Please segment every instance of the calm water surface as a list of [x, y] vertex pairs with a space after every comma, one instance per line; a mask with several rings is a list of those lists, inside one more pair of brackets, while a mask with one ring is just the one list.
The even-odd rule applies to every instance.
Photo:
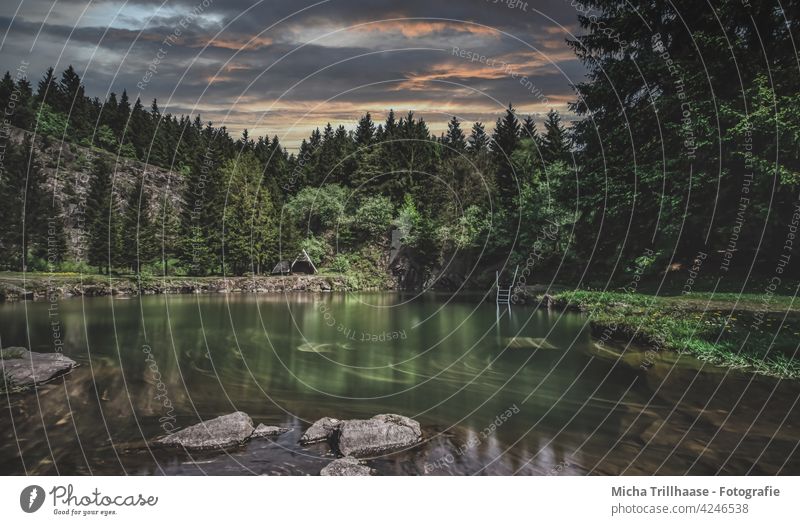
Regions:
[[[0, 474], [316, 474], [331, 458], [327, 445], [297, 446], [302, 431], [318, 417], [355, 418], [390, 412], [411, 416], [422, 423], [427, 442], [412, 450], [388, 455], [370, 462], [382, 474], [536, 474], [800, 474], [798, 399], [800, 384], [723, 369], [673, 354], [648, 355], [640, 350], [603, 347], [590, 338], [586, 317], [519, 306], [498, 318], [494, 304], [480, 302], [480, 297], [428, 294], [367, 293], [343, 294], [157, 296], [127, 299], [98, 298], [0, 305], [0, 340], [3, 346], [25, 346], [40, 352], [53, 351], [53, 330], [59, 329], [66, 355], [81, 363], [72, 373], [32, 392], [0, 398]], [[293, 431], [273, 439], [254, 440], [240, 448], [220, 453], [191, 454], [148, 447], [148, 442], [164, 434], [167, 422], [182, 427], [237, 410], [246, 411], [257, 422], [291, 427]]]

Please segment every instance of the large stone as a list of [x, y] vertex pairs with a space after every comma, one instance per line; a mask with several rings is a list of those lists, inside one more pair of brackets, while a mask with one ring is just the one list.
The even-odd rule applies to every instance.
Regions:
[[368, 476], [375, 472], [371, 468], [363, 464], [356, 458], [348, 456], [343, 458], [337, 459], [331, 462], [320, 471], [320, 475], [325, 476]]
[[155, 443], [166, 446], [179, 446], [189, 449], [199, 450], [228, 447], [240, 445], [252, 436], [254, 429], [252, 420], [245, 412], [236, 412], [231, 414], [221, 416], [186, 428], [157, 440]]
[[51, 380], [67, 372], [76, 366], [76, 362], [58, 353], [43, 353], [31, 352], [22, 347], [9, 347], [0, 351], [0, 357], [2, 364], [0, 371], [4, 377], [0, 377], [0, 390], [22, 390]]
[[291, 431], [291, 429], [282, 427], [263, 425], [265, 424], [259, 424], [255, 429], [250, 439], [257, 438], [274, 436], [282, 434]]
[[325, 441], [332, 437], [335, 431], [339, 428], [341, 421], [337, 419], [326, 417], [324, 417], [313, 423], [300, 438], [300, 443], [304, 445]]
[[422, 433], [418, 422], [407, 417], [394, 414], [381, 414], [367, 420], [348, 420], [341, 422], [333, 437], [334, 445], [343, 456], [368, 457], [396, 449], [411, 446], [420, 442], [422, 438]]

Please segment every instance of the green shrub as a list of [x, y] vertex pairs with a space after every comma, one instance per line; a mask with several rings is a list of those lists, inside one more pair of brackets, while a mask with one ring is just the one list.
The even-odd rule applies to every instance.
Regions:
[[334, 258], [330, 265], [329, 264], [329, 269], [334, 272], [344, 274], [350, 272], [351, 266], [348, 256], [344, 254], [337, 254]]
[[393, 207], [391, 201], [387, 198], [383, 196], [371, 196], [362, 200], [355, 212], [352, 227], [355, 232], [360, 233], [363, 238], [370, 239], [375, 239], [386, 236], [393, 219]]
[[304, 249], [315, 264], [322, 264], [327, 258], [328, 253], [330, 252], [330, 248], [326, 242], [322, 239], [317, 237], [312, 236], [305, 239], [301, 242], [301, 248]]

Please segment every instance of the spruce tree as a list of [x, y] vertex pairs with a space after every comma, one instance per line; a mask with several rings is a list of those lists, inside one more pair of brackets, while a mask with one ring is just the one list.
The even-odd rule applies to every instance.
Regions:
[[448, 125], [448, 129], [444, 139], [444, 144], [447, 146], [446, 151], [457, 154], [466, 151], [466, 143], [465, 136], [460, 126], [460, 122], [454, 115]]
[[139, 177], [130, 193], [126, 209], [122, 219], [122, 249], [124, 266], [136, 274], [140, 274], [142, 267], [152, 262], [156, 255], [157, 245], [156, 232], [150, 216], [150, 205], [149, 196], [143, 184], [143, 179]]
[[468, 146], [470, 152], [475, 154], [488, 152], [489, 142], [489, 138], [485, 131], [485, 128], [483, 124], [479, 122], [475, 122], [473, 125]]
[[99, 272], [103, 274], [109, 274], [113, 262], [119, 258], [118, 248], [120, 231], [119, 226], [119, 218], [114, 206], [112, 191], [112, 171], [110, 166], [102, 155], [98, 155], [94, 161], [86, 203], [85, 221], [86, 233], [88, 238], [87, 247], [87, 256], [89, 264], [97, 267]]
[[360, 118], [355, 134], [355, 142], [357, 147], [363, 147], [369, 145], [373, 140], [375, 132], [375, 125], [369, 112]]
[[551, 109], [547, 114], [547, 118], [544, 125], [545, 129], [545, 134], [542, 140], [542, 154], [545, 161], [549, 163], [561, 161], [568, 162], [570, 155], [570, 148], [568, 136], [557, 111]]
[[519, 142], [520, 126], [513, 107], [510, 103], [503, 118], [498, 118], [493, 134], [491, 149], [493, 158], [497, 171], [497, 187], [501, 203], [507, 207], [511, 207], [515, 197], [518, 193], [518, 183], [511, 159]]

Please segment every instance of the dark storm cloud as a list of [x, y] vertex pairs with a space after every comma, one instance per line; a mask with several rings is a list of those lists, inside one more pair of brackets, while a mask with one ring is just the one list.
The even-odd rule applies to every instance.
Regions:
[[[0, 54], [0, 66], [13, 70], [20, 60], [29, 60], [32, 76], [53, 64], [60, 70], [72, 62], [83, 75], [89, 94], [101, 96], [123, 88], [146, 99], [156, 97], [173, 111], [200, 111], [218, 121], [227, 114], [233, 128], [242, 127], [270, 108], [269, 122], [287, 128], [289, 118], [321, 121], [333, 117], [352, 120], [362, 111], [395, 107], [400, 111], [414, 109], [430, 115], [435, 128], [447, 119], [436, 116], [455, 113], [466, 118], [493, 121], [501, 106], [512, 100], [531, 113], [541, 113], [546, 103], [561, 107], [571, 94], [570, 83], [580, 81], [583, 71], [563, 41], [568, 35], [558, 24], [574, 29], [577, 16], [567, 0], [513, 2], [488, 0], [456, 1], [379, 1], [363, 2], [339, 0], [318, 3], [281, 0], [267, 2], [206, 0], [205, 7], [195, 0], [156, 2], [139, 0], [127, 3], [95, 2], [84, 11], [86, 1], [60, 1], [45, 22], [50, 2], [23, 2], [22, 17], [10, 20], [15, 6], [0, 7], [0, 31], [7, 32]], [[142, 76], [160, 55], [164, 55], [149, 82], [141, 84]], [[30, 53], [35, 34], [39, 38]]]

